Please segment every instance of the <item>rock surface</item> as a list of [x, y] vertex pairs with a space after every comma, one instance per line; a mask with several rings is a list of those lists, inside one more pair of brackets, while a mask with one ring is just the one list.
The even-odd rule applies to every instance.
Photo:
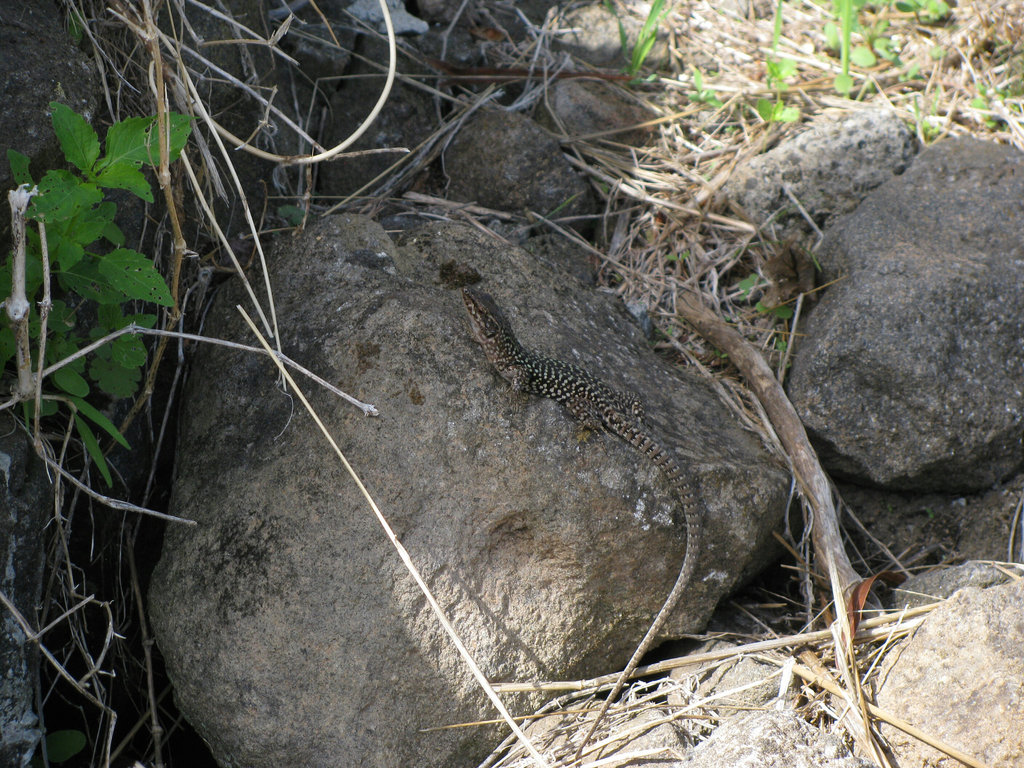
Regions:
[[[55, 3], [45, 0], [28, 0], [4, 5], [0, 30], [0, 95], [4, 106], [0, 113], [0, 132], [6, 148], [12, 148], [33, 159], [32, 171], [41, 177], [40, 169], [63, 167], [64, 160], [52, 128], [48, 104], [52, 101], [62, 102], [92, 122], [98, 102], [99, 86], [93, 66], [86, 55], [75, 47], [63, 27]], [[0, 227], [5, 245], [9, 238], [10, 215], [6, 194], [14, 186], [5, 152], [0, 161], [0, 188], [3, 192], [4, 215]]]
[[922, 573], [914, 574], [892, 591], [889, 601], [890, 607], [897, 610], [931, 604], [950, 597], [957, 591], [966, 587], [984, 588], [1004, 583], [1010, 579], [1005, 567], [986, 562], [971, 561], [955, 567], [938, 568]]
[[720, 768], [724, 766], [751, 766], [779, 768], [875, 768], [874, 763], [852, 755], [836, 736], [822, 732], [791, 711], [771, 711], [751, 712], [734, 716], [724, 721], [706, 741], [699, 745], [687, 759], [673, 764], [682, 768]]
[[852, 213], [830, 230], [819, 254], [825, 283], [835, 281], [808, 319], [794, 362], [788, 392], [829, 470], [845, 479], [902, 490], [956, 492], [983, 489], [1021, 467], [1024, 421], [1024, 317], [1018, 309], [1024, 302], [1024, 152], [974, 139], [948, 139], [922, 152], [909, 171], [878, 188]]
[[[437, 128], [433, 102], [430, 95], [397, 79], [379, 115], [372, 125], [351, 147], [350, 151], [415, 149]], [[381, 94], [382, 85], [373, 66], [359, 60], [347, 72], [351, 77], [340, 80], [336, 91], [331, 95], [329, 114], [334, 117], [328, 129], [329, 146], [333, 146], [349, 137], [370, 115]], [[396, 171], [387, 170], [405, 157], [405, 153], [397, 151], [347, 157], [320, 166], [318, 191], [324, 195], [341, 197], [354, 193], [376, 179], [362, 194], [369, 194], [386, 182], [393, 182]], [[361, 40], [362, 54], [375, 63], [388, 60], [387, 48], [378, 41]], [[422, 68], [402, 60], [402, 73], [408, 75], [421, 74]]]
[[572, 168], [564, 157], [557, 141], [542, 130], [536, 123], [520, 114], [493, 110], [482, 113], [462, 129], [445, 154], [445, 170], [450, 179], [449, 199], [475, 203], [490, 208], [518, 212], [528, 209], [545, 216], [554, 215], [562, 217], [594, 213], [594, 201], [588, 183]]
[[818, 120], [812, 127], [738, 167], [725, 185], [723, 193], [757, 225], [763, 225], [771, 219], [787, 234], [791, 229], [808, 229], [793, 199], [797, 200], [819, 227], [833, 217], [853, 210], [870, 191], [902, 172], [910, 165], [917, 150], [917, 141], [892, 109], [868, 107], [833, 119]]
[[[0, 419], [0, 477], [3, 485], [0, 503], [0, 590], [28, 622], [34, 622], [42, 591], [45, 542], [44, 529], [52, 514], [52, 490], [44, 463], [36, 456], [29, 439], [14, 423], [9, 414], [4, 414]], [[36, 688], [38, 684], [39, 647], [29, 640], [21, 626], [5, 607], [0, 606], [0, 674], [0, 766], [27, 766], [41, 735], [36, 712]]]
[[563, 134], [575, 138], [596, 134], [616, 142], [638, 145], [642, 145], [651, 133], [650, 128], [636, 128], [640, 123], [656, 118], [655, 114], [626, 92], [605, 81], [577, 79], [563, 79], [553, 82], [545, 101], [545, 108], [537, 117], [539, 123], [557, 135]]
[[[1009, 768], [1024, 764], [1024, 613], [1020, 610], [1024, 597], [1024, 578], [1014, 582], [985, 589], [966, 587], [930, 614], [914, 635], [889, 652], [883, 664], [877, 698], [878, 706], [993, 768]], [[961, 763], [884, 723], [880, 726], [901, 768], [953, 768]]]
[[[646, 18], [645, 9], [638, 8], [630, 9], [627, 4], [621, 4], [615, 9], [603, 3], [595, 2], [587, 4], [576, 5], [565, 12], [560, 21], [557, 47], [570, 52], [573, 57], [596, 67], [617, 70], [629, 63], [629, 57], [635, 46]], [[655, 43], [645, 61], [645, 66], [655, 68], [667, 58], [669, 48], [666, 44], [667, 30], [661, 24]]]
[[[306, 388], [484, 671], [493, 680], [589, 676], [621, 667], [657, 612], [679, 570], [686, 539], [673, 493], [660, 474], [623, 441], [600, 433], [580, 444], [574, 422], [556, 402], [534, 398], [518, 404], [469, 334], [457, 284], [477, 275], [505, 308], [523, 341], [588, 367], [619, 388], [631, 387], [645, 399], [651, 429], [674, 453], [701, 497], [705, 524], [697, 573], [665, 633], [698, 630], [719, 599], [768, 561], [773, 551], [770, 530], [780, 521], [788, 493], [788, 477], [732, 419], [706, 383], [671, 369], [653, 354], [620, 306], [468, 227], [438, 225], [418, 230], [398, 247], [369, 219], [337, 216], [277, 250], [274, 294], [286, 353], [382, 411], [371, 420], [333, 396]], [[494, 716], [356, 490], [294, 399], [274, 389], [275, 372], [266, 359], [208, 347], [198, 351], [189, 387], [171, 511], [200, 521], [197, 529], [170, 528], [150, 592], [153, 625], [182, 709], [223, 764], [284, 767], [346, 764], [442, 766], [472, 765], [493, 747], [496, 731], [463, 729], [420, 733], [422, 728]], [[242, 294], [231, 287], [210, 315], [215, 335], [252, 342], [232, 308]], [[513, 711], [537, 701], [509, 697]]]

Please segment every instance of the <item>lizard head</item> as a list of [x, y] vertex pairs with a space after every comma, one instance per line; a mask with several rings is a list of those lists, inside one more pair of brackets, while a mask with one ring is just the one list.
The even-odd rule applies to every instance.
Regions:
[[461, 293], [469, 316], [471, 329], [476, 340], [486, 347], [491, 343], [504, 337], [513, 338], [510, 324], [491, 296], [484, 292], [466, 286]]

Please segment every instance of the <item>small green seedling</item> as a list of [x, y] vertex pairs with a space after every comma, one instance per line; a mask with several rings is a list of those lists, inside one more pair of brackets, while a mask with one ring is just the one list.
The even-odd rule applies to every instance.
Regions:
[[[629, 57], [629, 63], [623, 70], [628, 75], [635, 78], [642, 68], [656, 41], [658, 28], [663, 18], [667, 13], [664, 0], [653, 0], [648, 15], [639, 33], [635, 44]], [[621, 20], [617, 18], [620, 43], [623, 53], [629, 50], [629, 42], [625, 27]], [[607, 10], [617, 17], [616, 9], [609, 0], [605, 0], [604, 5]], [[646, 79], [650, 80], [657, 76], [653, 76]]]
[[718, 108], [723, 107], [723, 102], [718, 98], [717, 94], [713, 89], [704, 87], [703, 75], [696, 67], [693, 71], [692, 81], [695, 89], [695, 93], [689, 96], [690, 100], [695, 102], [704, 103], [711, 107]]
[[904, 12], [914, 13], [919, 22], [927, 25], [939, 23], [948, 18], [951, 12], [950, 6], [943, 0], [899, 0], [894, 4], [897, 10]]
[[767, 99], [758, 99], [755, 106], [755, 110], [760, 117], [767, 122], [794, 122], [800, 119], [800, 112], [798, 108], [791, 106], [787, 106], [781, 98], [777, 98], [774, 102]]

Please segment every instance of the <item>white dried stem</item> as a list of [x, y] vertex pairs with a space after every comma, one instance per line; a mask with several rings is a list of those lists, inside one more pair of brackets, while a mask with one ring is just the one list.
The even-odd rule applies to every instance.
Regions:
[[26, 238], [25, 213], [32, 197], [39, 193], [37, 188], [30, 189], [25, 183], [7, 194], [11, 210], [12, 222], [13, 254], [11, 295], [5, 300], [5, 307], [13, 328], [16, 344], [16, 362], [18, 378], [14, 395], [17, 402], [30, 398], [35, 390], [31, 368], [31, 355], [29, 333], [29, 315], [30, 305], [25, 292]]

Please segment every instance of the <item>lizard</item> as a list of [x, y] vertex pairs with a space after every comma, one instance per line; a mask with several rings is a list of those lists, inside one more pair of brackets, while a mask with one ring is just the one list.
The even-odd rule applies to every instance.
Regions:
[[473, 337], [481, 345], [488, 360], [515, 391], [551, 398], [565, 407], [588, 430], [610, 432], [627, 442], [662, 471], [679, 495], [686, 524], [686, 551], [678, 577], [652, 624], [615, 683], [577, 752], [578, 759], [606, 712], [653, 643], [695, 571], [700, 531], [696, 505], [691, 488], [684, 482], [679, 465], [663, 446], [659, 444], [643, 425], [643, 406], [638, 396], [620, 393], [578, 366], [557, 360], [525, 347], [518, 341], [507, 318], [490, 296], [481, 290], [465, 287], [462, 292]]

